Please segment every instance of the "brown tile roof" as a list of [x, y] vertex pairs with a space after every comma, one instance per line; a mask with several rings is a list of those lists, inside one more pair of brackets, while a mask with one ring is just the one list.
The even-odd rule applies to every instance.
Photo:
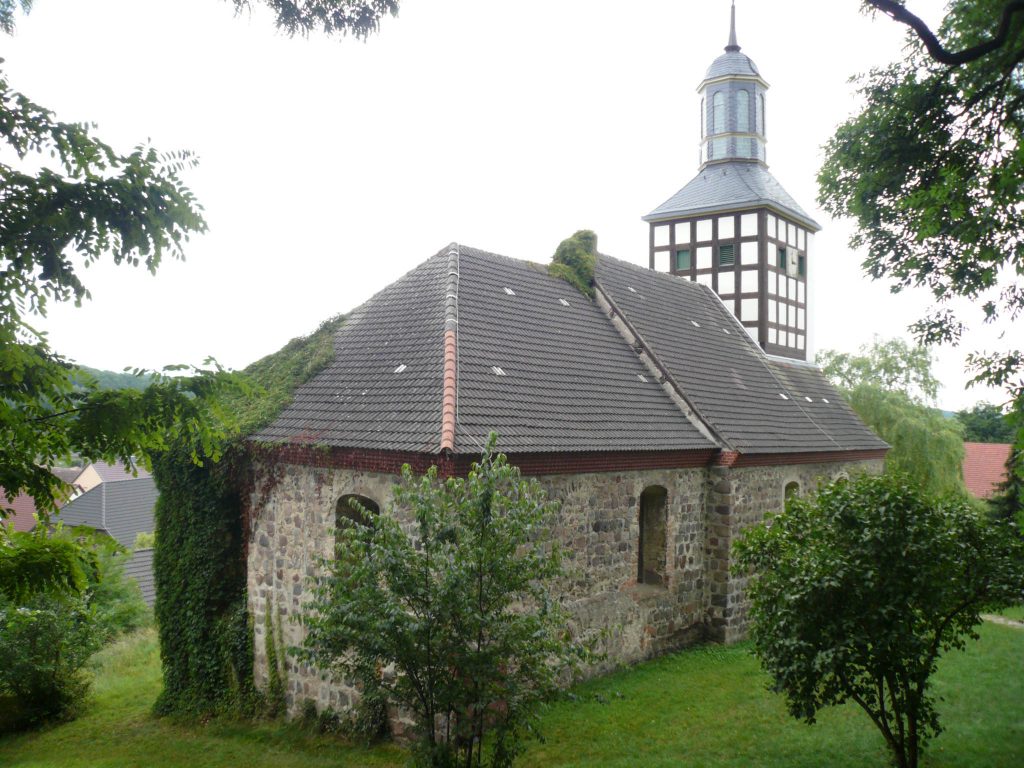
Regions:
[[1000, 444], [964, 442], [963, 474], [965, 483], [970, 493], [977, 498], [989, 498], [1000, 484], [1006, 479], [1006, 465], [1012, 448], [1011, 444]]

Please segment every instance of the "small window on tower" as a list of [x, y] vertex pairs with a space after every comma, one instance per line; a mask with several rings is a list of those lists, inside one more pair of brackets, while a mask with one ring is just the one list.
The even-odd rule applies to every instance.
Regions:
[[734, 245], [731, 244], [719, 246], [719, 258], [718, 262], [720, 266], [731, 266], [735, 264], [735, 258]]
[[787, 266], [787, 253], [786, 248], [780, 247], [777, 251], [777, 257], [776, 266], [780, 269], [785, 270]]
[[690, 270], [692, 265], [691, 257], [691, 253], [689, 249], [681, 249], [676, 251], [675, 256], [675, 271]]
[[806, 277], [806, 255], [799, 255], [798, 260], [798, 272], [800, 277]]

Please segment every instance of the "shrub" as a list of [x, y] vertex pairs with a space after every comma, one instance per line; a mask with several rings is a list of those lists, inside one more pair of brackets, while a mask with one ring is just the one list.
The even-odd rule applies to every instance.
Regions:
[[22, 604], [0, 599], [0, 701], [0, 730], [13, 730], [33, 727], [47, 721], [72, 718], [83, 702], [91, 681], [83, 668], [89, 658], [101, 644], [102, 638], [93, 615], [81, 597], [64, 595], [39, 594]]
[[495, 451], [493, 434], [484, 455], [465, 478], [438, 479], [436, 467], [418, 479], [406, 465], [401, 486], [395, 488], [395, 510], [407, 513], [413, 524], [402, 527], [395, 514], [376, 514], [362, 508], [367, 525], [351, 524], [338, 531], [337, 558], [321, 563], [327, 575], [314, 585], [314, 597], [302, 619], [309, 632], [301, 658], [360, 684], [364, 711], [356, 718], [371, 728], [389, 703], [408, 710], [417, 721], [418, 737], [413, 756], [419, 765], [509, 766], [519, 751], [522, 738], [533, 729], [539, 703], [556, 691], [560, 673], [572, 669], [585, 652], [567, 636], [563, 611], [549, 599], [551, 581], [563, 575], [560, 553], [545, 534], [557, 506], [549, 502], [536, 481], [527, 481]]
[[821, 488], [815, 498], [789, 498], [785, 511], [765, 524], [748, 529], [736, 547], [738, 569], [754, 571], [749, 587], [755, 651], [777, 690], [785, 694], [791, 714], [812, 724], [820, 708], [853, 700], [866, 712], [884, 737], [899, 768], [915, 768], [926, 740], [941, 731], [929, 680], [943, 651], [963, 648], [968, 638], [975, 639], [981, 612], [1019, 601], [1024, 587], [1024, 543], [1007, 530], [994, 527], [962, 498], [932, 499], [902, 476], [864, 476], [851, 481], [841, 480]]

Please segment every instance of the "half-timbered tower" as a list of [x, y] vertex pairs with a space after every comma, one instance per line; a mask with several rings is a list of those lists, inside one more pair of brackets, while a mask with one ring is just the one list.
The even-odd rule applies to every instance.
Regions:
[[821, 229], [770, 174], [766, 162], [767, 124], [766, 101], [767, 84], [752, 61], [737, 44], [735, 10], [733, 6], [729, 41], [724, 53], [713, 61], [699, 87], [701, 133], [699, 174], [644, 218], [650, 225], [650, 267], [710, 286], [767, 353], [806, 361], [808, 352], [808, 275], [813, 266], [809, 257], [812, 235]]

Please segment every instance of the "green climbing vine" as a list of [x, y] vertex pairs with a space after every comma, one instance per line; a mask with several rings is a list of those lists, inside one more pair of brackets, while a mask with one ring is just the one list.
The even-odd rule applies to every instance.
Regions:
[[597, 235], [591, 230], [580, 230], [560, 243], [548, 267], [549, 274], [570, 283], [586, 296], [593, 298], [595, 294], [593, 284], [597, 250]]
[[[250, 490], [249, 452], [243, 438], [269, 423], [289, 401], [294, 390], [334, 359], [333, 337], [345, 319], [340, 316], [324, 322], [313, 334], [292, 341], [280, 350], [243, 370], [251, 385], [247, 391], [229, 398], [224, 408], [238, 424], [232, 435], [214, 449], [222, 455], [217, 463], [208, 459], [215, 451], [204, 451], [182, 439], [153, 458], [154, 474], [160, 494], [156, 510], [157, 532], [154, 565], [157, 593], [155, 611], [159, 629], [164, 686], [155, 708], [159, 714], [194, 714], [232, 710], [246, 715], [269, 702], [257, 693], [253, 682], [253, 627], [246, 600], [244, 504]], [[197, 450], [202, 464], [192, 461]]]

